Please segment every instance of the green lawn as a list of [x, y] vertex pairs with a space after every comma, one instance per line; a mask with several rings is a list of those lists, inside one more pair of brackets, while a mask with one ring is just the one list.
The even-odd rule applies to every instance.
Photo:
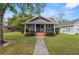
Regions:
[[0, 54], [3, 55], [3, 54], [10, 55], [18, 55], [23, 54], [21, 55], [29, 54], [27, 55], [33, 54], [35, 43], [36, 40], [35, 39], [33, 36], [29, 36], [25, 37], [24, 35], [19, 32], [12, 32], [8, 33], [4, 33], [4, 40], [10, 41], [9, 40], [13, 41], [15, 42], [5, 47], [1, 48], [0, 49]]
[[74, 54], [72, 55], [79, 54], [79, 35], [75, 35], [63, 34], [59, 34], [53, 37], [54, 36], [47, 36], [45, 39], [45, 43], [49, 52], [49, 54], [54, 55], [69, 55]]

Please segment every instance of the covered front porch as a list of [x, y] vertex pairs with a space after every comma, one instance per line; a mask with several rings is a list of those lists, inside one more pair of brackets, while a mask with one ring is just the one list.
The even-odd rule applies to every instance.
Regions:
[[34, 34], [39, 32], [43, 32], [44, 34], [49, 33], [55, 33], [56, 28], [54, 24], [25, 24], [24, 27], [24, 34], [30, 33], [34, 33]]
[[56, 31], [56, 27], [58, 23], [57, 22], [53, 20], [47, 19], [41, 16], [37, 16], [39, 17], [35, 17], [29, 20], [24, 23], [24, 34], [30, 33], [35, 34], [41, 32], [45, 34], [49, 34], [57, 32]]

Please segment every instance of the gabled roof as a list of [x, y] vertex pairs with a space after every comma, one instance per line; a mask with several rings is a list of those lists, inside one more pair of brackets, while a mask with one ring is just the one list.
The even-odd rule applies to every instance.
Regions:
[[37, 16], [39, 17], [35, 17], [25, 22], [25, 24], [58, 24], [56, 21], [45, 18], [41, 16]]
[[71, 21], [63, 20], [62, 21], [60, 25], [61, 26], [71, 26], [77, 23], [78, 21], [79, 23], [79, 19], [76, 19]]
[[75, 23], [79, 22], [79, 19], [77, 19], [70, 21], [71, 24], [75, 24]]

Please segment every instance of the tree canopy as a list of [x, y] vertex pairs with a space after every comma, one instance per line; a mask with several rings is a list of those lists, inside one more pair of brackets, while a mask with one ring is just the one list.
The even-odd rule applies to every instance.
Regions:
[[11, 18], [9, 18], [8, 23], [8, 24], [17, 30], [19, 30], [23, 32], [23, 28], [24, 30], [23, 26], [25, 26], [21, 23], [25, 22], [25, 21], [30, 19], [35, 16], [41, 16], [41, 14], [44, 10], [46, 4], [38, 3], [23, 3], [25, 4], [20, 3], [15, 5], [18, 6], [20, 10], [20, 12], [16, 15], [15, 15]]

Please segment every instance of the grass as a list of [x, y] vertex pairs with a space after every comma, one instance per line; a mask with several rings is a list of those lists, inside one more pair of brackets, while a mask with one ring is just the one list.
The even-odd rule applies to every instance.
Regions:
[[45, 39], [45, 43], [49, 52], [50, 55], [74, 55], [79, 54], [79, 35], [75, 35], [63, 34], [59, 34], [53, 37], [54, 36], [47, 36]]
[[13, 41], [15, 42], [5, 47], [1, 48], [0, 49], [0, 54], [3, 55], [29, 55], [33, 54], [35, 43], [36, 40], [35, 39], [33, 36], [29, 36], [25, 37], [24, 35], [19, 32], [12, 32], [8, 33], [4, 33], [4, 40], [10, 41], [9, 40]]

